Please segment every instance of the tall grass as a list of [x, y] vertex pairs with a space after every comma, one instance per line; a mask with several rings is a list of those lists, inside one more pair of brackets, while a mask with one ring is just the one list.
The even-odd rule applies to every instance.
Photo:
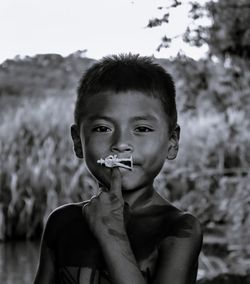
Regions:
[[69, 133], [70, 125], [73, 121], [72, 115], [74, 101], [66, 97], [63, 99], [56, 97], [39, 100], [35, 103], [30, 104], [29, 101], [24, 100], [22, 106], [17, 109], [10, 109], [5, 113], [3, 122], [0, 126], [1, 173], [0, 210], [1, 231], [0, 236], [2, 240], [9, 237], [22, 237], [31, 238], [41, 231], [44, 221], [48, 214], [59, 205], [70, 202], [88, 198], [96, 186], [92, 179], [88, 175], [83, 163], [74, 157]]

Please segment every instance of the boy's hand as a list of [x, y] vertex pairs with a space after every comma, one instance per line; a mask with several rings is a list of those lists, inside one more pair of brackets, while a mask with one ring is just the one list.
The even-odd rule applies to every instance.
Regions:
[[124, 214], [123, 216], [124, 203], [121, 186], [121, 176], [120, 172], [118, 168], [113, 168], [111, 174], [111, 185], [109, 190], [105, 191], [101, 191], [99, 195], [92, 197], [88, 203], [82, 208], [83, 215], [89, 225], [90, 229], [97, 239], [101, 240], [112, 237], [125, 240], [126, 236], [124, 222]]

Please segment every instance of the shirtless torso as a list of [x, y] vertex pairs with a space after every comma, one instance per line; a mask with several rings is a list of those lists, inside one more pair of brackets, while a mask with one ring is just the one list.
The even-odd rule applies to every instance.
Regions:
[[[56, 271], [56, 283], [65, 284], [77, 283], [102, 284], [110, 283], [108, 273], [103, 258], [100, 246], [85, 222], [82, 213], [82, 207], [83, 203], [79, 204], [69, 204], [56, 209], [49, 217], [43, 238], [44, 243], [54, 256]], [[135, 211], [130, 210], [128, 205], [125, 205], [125, 219], [126, 227], [131, 246], [138, 263], [139, 267], [148, 283], [150, 283], [155, 271], [155, 266], [157, 262], [161, 241], [168, 236], [173, 236], [184, 237], [188, 230], [188, 224], [184, 224], [185, 220], [183, 217], [185, 214], [170, 204], [163, 205], [154, 205]]]

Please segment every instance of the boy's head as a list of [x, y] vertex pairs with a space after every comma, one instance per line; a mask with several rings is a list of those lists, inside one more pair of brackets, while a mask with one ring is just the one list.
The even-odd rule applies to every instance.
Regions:
[[175, 87], [172, 77], [159, 65], [153, 62], [152, 58], [146, 57], [141, 57], [138, 55], [125, 55], [106, 57], [92, 66], [83, 76], [78, 88], [78, 93], [74, 116], [76, 125], [80, 126], [81, 119], [84, 115], [86, 102], [89, 98], [97, 94], [109, 91], [116, 93], [131, 91], [131, 90], [141, 92], [148, 96], [156, 97], [160, 100], [164, 109], [167, 119], [169, 130], [170, 133], [175, 129], [177, 122], [177, 113], [175, 99]]
[[124, 189], [133, 189], [152, 184], [154, 179], [161, 169], [166, 158], [174, 159], [178, 151], [179, 128], [176, 122], [177, 118], [175, 102], [175, 91], [172, 79], [160, 66], [152, 62], [150, 58], [129, 55], [127, 56], [115, 56], [103, 59], [88, 70], [81, 81], [79, 86], [75, 112], [75, 124], [71, 129], [76, 154], [80, 159], [84, 156], [87, 167], [100, 183], [108, 186], [110, 181], [110, 170], [97, 164], [97, 160], [114, 154], [120, 158], [126, 158], [133, 157], [134, 165], [133, 171], [121, 169]]

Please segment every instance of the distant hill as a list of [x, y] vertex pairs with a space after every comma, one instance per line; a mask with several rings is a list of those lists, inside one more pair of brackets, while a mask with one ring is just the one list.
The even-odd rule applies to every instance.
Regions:
[[56, 54], [39, 54], [33, 57], [28, 56], [22, 59], [18, 57], [12, 60], [7, 60], [0, 65], [0, 97], [5, 95], [10, 96], [34, 95], [37, 96], [46, 94], [50, 90], [56, 89], [58, 94], [59, 94], [58, 90], [69, 90], [75, 87], [81, 75], [95, 60], [88, 58], [82, 56], [82, 52], [79, 51], [66, 57]]

